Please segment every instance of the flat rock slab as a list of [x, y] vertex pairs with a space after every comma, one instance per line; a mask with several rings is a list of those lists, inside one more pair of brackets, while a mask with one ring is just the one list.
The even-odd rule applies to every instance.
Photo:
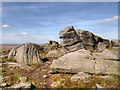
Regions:
[[64, 73], [75, 73], [84, 72], [94, 74], [92, 73], [99, 74], [107, 74], [120, 75], [118, 70], [120, 70], [120, 67], [118, 66], [120, 63], [119, 61], [105, 60], [99, 59], [101, 60], [97, 59], [99, 60], [92, 60], [92, 55], [89, 53], [88, 53], [87, 49], [86, 51], [84, 50], [79, 50], [75, 52], [73, 52], [66, 54], [58, 59], [59, 60], [55, 60], [52, 62], [51, 69], [51, 73], [61, 72]]
[[105, 50], [101, 52], [97, 52], [93, 53], [93, 56], [97, 59], [110, 60], [118, 60], [118, 52], [114, 50], [110, 50], [106, 49]]
[[117, 80], [115, 79], [110, 76], [101, 76], [99, 77], [107, 80]]
[[19, 83], [9, 87], [10, 88], [31, 88], [32, 84], [29, 82], [25, 82], [23, 83]]
[[89, 51], [85, 50], [77, 50], [79, 51], [73, 52], [66, 54], [57, 60], [55, 60], [53, 61], [51, 66], [51, 70], [53, 73], [56, 72], [71, 73], [75, 73], [87, 71], [86, 72], [94, 73], [95, 71], [95, 61], [93, 60], [88, 60], [92, 58], [91, 53]]
[[21, 69], [28, 70], [29, 71], [33, 69], [33, 68], [27, 65], [18, 63], [8, 62], [6, 63], [2, 63], [5, 64], [6, 64], [10, 67], [14, 67], [12, 68], [17, 67]]
[[79, 73], [74, 75], [74, 76], [71, 77], [71, 81], [73, 81], [71, 82], [80, 80], [86, 82], [93, 76], [87, 74], [83, 72], [79, 72]]

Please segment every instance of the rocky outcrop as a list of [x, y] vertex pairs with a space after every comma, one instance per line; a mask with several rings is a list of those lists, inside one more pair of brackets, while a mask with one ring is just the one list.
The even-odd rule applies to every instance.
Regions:
[[58, 45], [59, 43], [55, 41], [49, 40], [48, 39], [48, 44], [54, 45]]
[[26, 64], [37, 63], [35, 64], [39, 63], [42, 63], [42, 60], [40, 59], [39, 50], [42, 48], [40, 46], [35, 44], [30, 43], [26, 43], [28, 44], [25, 44], [19, 47], [15, 48], [12, 49], [8, 55], [8, 59], [12, 58], [16, 60], [17, 60], [17, 62]]
[[117, 47], [120, 45], [119, 40], [117, 39], [112, 39], [111, 42], [112, 46]]
[[59, 32], [59, 36], [61, 40], [61, 46], [63, 46], [63, 48], [68, 52], [66, 53], [71, 52], [73, 52], [78, 50], [81, 49], [85, 48], [91, 51], [95, 51], [93, 50], [98, 49], [97, 46], [99, 42], [101, 42], [107, 45], [106, 46], [106, 47], [110, 47], [111, 45], [111, 44], [108, 39], [104, 39], [98, 36], [93, 34], [93, 33], [88, 31], [77, 29], [76, 31], [73, 26], [70, 26], [65, 28]]
[[110, 43], [109, 40], [105, 39], [102, 38], [96, 35], [95, 35], [91, 32], [83, 30], [78, 29], [77, 31], [76, 29], [76, 31], [78, 35], [82, 41], [84, 45], [85, 45], [88, 50], [93, 51], [95, 48], [96, 50], [97, 45], [99, 42], [103, 42], [103, 43], [108, 45], [109, 47]]
[[50, 40], [49, 39], [47, 44], [46, 42], [43, 46], [44, 50], [45, 50], [49, 51], [56, 50], [60, 47], [60, 44], [58, 42]]
[[54, 60], [52, 63], [51, 68], [51, 72], [53, 73], [57, 72], [68, 73], [74, 73], [83, 72], [100, 74], [110, 74], [119, 75], [118, 70], [119, 70], [118, 67], [119, 69], [118, 64], [120, 63], [119, 61], [105, 60], [95, 58], [95, 61], [94, 58], [91, 53], [86, 50], [79, 50], [75, 52], [73, 52], [66, 54], [57, 60]]
[[94, 37], [93, 33], [91, 33], [91, 32], [78, 29], [79, 30], [76, 30], [77, 33], [80, 38], [86, 47], [86, 48], [90, 50], [94, 50], [95, 48], [96, 41]]
[[82, 42], [78, 35], [77, 34], [73, 26], [68, 26], [70, 27], [67, 27], [63, 29], [59, 32], [59, 36], [61, 40], [61, 47], [62, 45], [64, 49], [68, 52], [73, 52], [77, 50], [85, 48], [85, 47]]

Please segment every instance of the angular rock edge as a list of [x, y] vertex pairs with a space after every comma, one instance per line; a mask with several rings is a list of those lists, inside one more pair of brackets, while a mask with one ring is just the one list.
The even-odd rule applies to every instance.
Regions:
[[118, 70], [120, 70], [120, 67], [118, 66], [120, 63], [119, 61], [103, 60], [95, 60], [83, 58], [79, 56], [79, 54], [75, 53], [79, 51], [76, 51], [76, 52], [72, 52], [67, 54], [63, 56], [57, 60], [55, 60], [52, 62], [51, 69], [51, 73], [61, 72], [62, 73], [75, 73], [84, 72], [94, 74], [107, 74], [120, 75]]

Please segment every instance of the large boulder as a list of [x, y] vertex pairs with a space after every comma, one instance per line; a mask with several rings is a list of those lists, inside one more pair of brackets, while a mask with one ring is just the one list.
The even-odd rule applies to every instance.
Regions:
[[83, 30], [77, 29], [76, 31], [78, 35], [82, 41], [84, 45], [85, 45], [88, 50], [93, 51], [95, 49], [96, 49], [97, 46], [99, 42], [103, 42], [103, 43], [108, 45], [109, 47], [110, 45], [110, 44], [109, 40], [101, 38], [100, 36], [95, 35], [91, 32]]
[[78, 29], [79, 30], [76, 30], [77, 33], [80, 38], [86, 47], [86, 48], [90, 50], [94, 50], [95, 48], [95, 43], [96, 43], [93, 33], [91, 33], [91, 32]]
[[86, 50], [79, 50], [75, 52], [73, 52], [66, 54], [57, 60], [55, 60], [52, 62], [51, 69], [51, 73], [61, 72], [64, 73], [72, 73], [85, 72], [93, 74], [93, 73], [100, 74], [110, 74], [119, 75], [118, 71], [119, 69], [118, 64], [120, 64], [120, 62], [119, 61], [105, 60], [100, 60], [102, 59], [98, 60], [100, 59], [92, 60], [94, 59], [90, 52], [89, 52]]
[[77, 50], [85, 48], [85, 47], [82, 42], [78, 35], [77, 34], [73, 26], [68, 26], [70, 27], [67, 27], [63, 29], [59, 32], [59, 36], [61, 40], [61, 46], [65, 47], [63, 48], [66, 49], [67, 52], [73, 52]]
[[19, 47], [15, 48], [12, 49], [8, 55], [8, 59], [12, 58], [16, 60], [17, 60], [17, 62], [26, 64], [30, 64], [35, 63], [35, 64], [40, 63], [42, 63], [42, 61], [39, 54], [39, 50], [42, 48], [40, 46], [35, 44], [30, 43], [26, 43], [28, 44], [25, 44]]
[[[57, 72], [69, 73], [73, 73], [84, 72], [84, 71], [88, 72], [93, 73], [95, 72], [94, 67], [95, 67], [95, 63], [93, 59], [92, 61], [93, 58], [90, 52], [86, 50], [82, 49], [80, 50], [66, 54], [57, 60], [54, 60], [52, 63], [51, 67], [51, 71], [52, 73]], [[89, 60], [90, 59], [92, 60]]]

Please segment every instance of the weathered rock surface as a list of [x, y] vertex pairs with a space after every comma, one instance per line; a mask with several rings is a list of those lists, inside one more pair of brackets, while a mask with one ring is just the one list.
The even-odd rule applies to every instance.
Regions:
[[25, 82], [23, 83], [19, 83], [9, 87], [7, 88], [31, 88], [32, 84], [29, 82]]
[[58, 87], [56, 86], [60, 85], [60, 81], [55, 81], [57, 82], [54, 82], [49, 86], [54, 87]]
[[97, 59], [110, 60], [119, 60], [118, 56], [118, 52], [114, 50], [110, 50], [106, 49], [105, 50], [101, 52], [97, 52], [93, 53], [93, 56]]
[[55, 50], [53, 51], [51, 51], [46, 54], [46, 57], [58, 58], [60, 53], [59, 51]]
[[36, 63], [34, 64], [41, 63], [42, 63], [42, 59], [41, 61], [40, 57], [39, 53], [38, 53], [41, 48], [39, 45], [28, 43], [29, 44], [25, 44], [19, 47], [15, 48], [12, 49], [8, 55], [8, 59], [12, 58], [16, 60], [18, 61], [16, 62], [27, 64]]
[[79, 73], [74, 75], [74, 76], [71, 77], [71, 81], [73, 81], [71, 82], [80, 80], [86, 82], [93, 76], [87, 74], [83, 72], [79, 72]]
[[82, 42], [78, 35], [77, 34], [73, 26], [70, 26], [65, 28], [59, 32], [59, 36], [61, 40], [61, 46], [65, 47], [63, 48], [67, 50], [65, 51], [72, 52], [73, 52], [77, 50], [85, 48], [85, 47]]
[[15, 63], [7, 62], [8, 63], [4, 63], [2, 64], [7, 64], [8, 66], [9, 67], [14, 68], [18, 67], [20, 69], [28, 70], [28, 71], [32, 70], [32, 67], [29, 66], [24, 64]]
[[86, 47], [86, 48], [90, 50], [94, 50], [96, 41], [95, 40], [93, 33], [91, 33], [91, 32], [78, 29], [77, 31], [76, 29], [76, 31], [83, 43]]
[[112, 46], [118, 47], [120, 44], [118, 39], [112, 39], [111, 42]]
[[28, 78], [24, 76], [20, 77], [20, 82], [22, 82], [22, 83], [27, 81]]
[[73, 52], [66, 54], [57, 60], [55, 60], [52, 62], [51, 71], [54, 72], [72, 73], [85, 72], [83, 71], [94, 73], [95, 71], [94, 70], [95, 64], [94, 60], [90, 60], [88, 59], [93, 59], [93, 58], [90, 52], [86, 50], [82, 49], [83, 50], [79, 50], [75, 52]]
[[96, 73], [99, 74], [107, 74], [120, 75], [119, 73], [120, 67], [119, 66], [120, 62], [118, 61], [104, 60], [96, 60], [95, 69]]
[[102, 88], [100, 89], [104, 88], [104, 87], [98, 84], [96, 84], [97, 89], [98, 88]]
[[59, 57], [63, 56], [63, 55], [67, 54], [67, 51], [66, 50], [62, 48], [59, 52]]
[[87, 52], [89, 51], [86, 50], [79, 50], [75, 52], [73, 52], [66, 54], [57, 60], [54, 60], [52, 63], [51, 68], [51, 72], [53, 73], [58, 72], [67, 73], [71, 73], [86, 72], [90, 73], [103, 74], [108, 74], [119, 75], [118, 70], [120, 70], [118, 66], [119, 63], [120, 65], [120, 62], [118, 61], [107, 60], [103, 60], [95, 59], [97, 60], [92, 60], [93, 58], [91, 54]]
[[0, 58], [7, 58], [9, 56], [7, 55], [1, 55]]
[[120, 48], [118, 47], [112, 47], [112, 50], [114, 50], [118, 52]]
[[84, 45], [85, 45], [88, 50], [92, 51], [96, 48], [98, 43], [100, 42], [104, 42], [102, 43], [109, 45], [110, 44], [109, 40], [105, 39], [102, 38], [96, 35], [95, 35], [91, 32], [83, 30], [77, 29], [76, 31], [78, 35], [82, 41]]
[[7, 86], [7, 83], [3, 83], [0, 85], [2, 88]]
[[48, 78], [50, 76], [46, 75], [43, 75], [43, 78]]
[[99, 77], [107, 80], [117, 80], [115, 79], [110, 76], [101, 76]]
[[106, 44], [102, 43], [104, 42], [99, 42], [98, 45], [98, 51], [104, 51], [106, 48]]
[[50, 51], [55, 50], [57, 50], [60, 46], [60, 44], [59, 43], [55, 41], [49, 40], [47, 44], [46, 42], [43, 46], [44, 50]]
[[49, 39], [48, 44], [55, 45], [59, 45], [59, 43], [55, 41], [50, 40]]

